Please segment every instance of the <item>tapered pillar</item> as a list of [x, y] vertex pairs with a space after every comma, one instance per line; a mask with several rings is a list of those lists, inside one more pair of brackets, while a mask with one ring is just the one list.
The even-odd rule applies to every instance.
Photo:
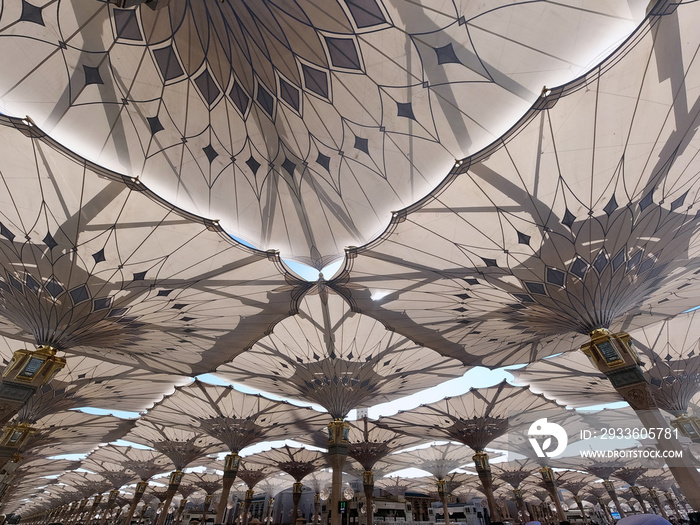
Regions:
[[84, 521], [85, 525], [89, 525], [92, 518], [98, 507], [99, 506], [102, 499], [102, 494], [99, 494], [94, 496], [93, 503]]
[[[177, 469], [170, 474], [168, 487], [163, 504], [163, 509], [168, 509], [172, 501], [172, 500], [178, 489], [183, 476], [182, 470]], [[168, 512], [161, 512], [158, 516], [156, 523], [156, 525], [163, 525], [167, 518]]]
[[270, 497], [268, 501], [267, 516], [266, 522], [264, 522], [268, 525], [271, 525], [272, 521], [272, 514], [275, 500], [274, 497]]
[[559, 521], [566, 521], [566, 516], [561, 504], [557, 490], [555, 477], [551, 468], [546, 466], [539, 469], [539, 473], [541, 474], [545, 486], [550, 495], [550, 497], [556, 506], [557, 517]]
[[119, 523], [119, 519], [124, 510], [123, 507], [118, 506], [115, 510], [117, 511], [113, 513], [112, 519], [112, 523], [115, 524]]
[[660, 514], [663, 518], [668, 520], [668, 516], [666, 512], [664, 507], [659, 500], [657, 491], [653, 489], [648, 489], [648, 493], [654, 503], [658, 509]]
[[74, 525], [78, 519], [82, 514], [88, 502], [88, 498], [84, 498], [80, 503], [78, 507], [74, 513], [73, 513], [69, 522], [68, 521], [69, 525]]
[[223, 485], [219, 503], [217, 507], [217, 511], [215, 521], [216, 525], [222, 523], [223, 517], [226, 510], [227, 501], [229, 500], [230, 491], [236, 477], [240, 462], [240, 458], [237, 452], [233, 452], [226, 456], [225, 460], [223, 478]]
[[213, 499], [213, 495], [209, 494], [207, 494], [204, 501], [203, 510], [202, 524], [200, 525], [206, 525], [206, 519]]
[[342, 470], [347, 457], [349, 430], [349, 426], [341, 419], [335, 419], [328, 424], [328, 434], [329, 438], [328, 451], [329, 460], [333, 470], [332, 475], [331, 508], [331, 525], [341, 525], [340, 507], [342, 487]]
[[79, 505], [79, 501], [73, 501], [69, 505], [65, 507], [60, 517], [61, 518], [61, 522], [67, 522], [69, 521], [73, 511], [76, 510], [77, 506]]
[[141, 481], [137, 483], [136, 488], [133, 499], [123, 523], [123, 525], [130, 525], [131, 521], [136, 510], [137, 505], [141, 500], [145, 491], [148, 486], [148, 481]]
[[528, 520], [528, 514], [523, 497], [522, 491], [518, 489], [514, 489], [513, 494], [515, 502], [520, 514], [520, 520], [519, 518], [520, 523], [525, 523], [530, 520]]
[[599, 506], [603, 512], [606, 518], [606, 519], [609, 523], [613, 523], [612, 515], [611, 515], [608, 507], [607, 506], [600, 497], [596, 497], [597, 502]]
[[139, 525], [140, 525], [143, 523], [146, 512], [148, 508], [148, 505], [146, 504], [145, 503], [142, 507], [140, 514], [139, 512], [138, 520], [137, 520]]
[[533, 521], [537, 519], [536, 513], [534, 511], [532, 504], [528, 502], [525, 502], [525, 506], [528, 512], [530, 522], [531, 521]]
[[[254, 489], [248, 489], [245, 494], [244, 506], [243, 525], [248, 525], [249, 517], [249, 512], [252, 501], [254, 494]], [[291, 525], [294, 525], [295, 521], [293, 521]]]
[[656, 448], [663, 453], [668, 467], [681, 490], [694, 510], [700, 510], [700, 476], [693, 458], [682, 457], [683, 449], [676, 435], [676, 431], [670, 427], [657, 405], [646, 381], [641, 368], [641, 360], [633, 348], [629, 334], [623, 332], [615, 334], [610, 333], [607, 329], [601, 328], [590, 332], [591, 342], [580, 348], [588, 356], [596, 367], [608, 378], [615, 389], [635, 411], [640, 420], [650, 433], [650, 437], [656, 440]]
[[370, 469], [363, 472], [363, 486], [365, 497], [367, 525], [373, 525], [373, 503], [374, 481], [373, 473]]
[[673, 510], [675, 516], [679, 523], [680, 523], [683, 518], [682, 517], [679, 509], [671, 493], [669, 492], [665, 492], [665, 497], [667, 501]]
[[321, 494], [317, 493], [314, 496], [314, 518], [312, 523], [314, 524], [318, 524], [320, 513], [319, 515], [320, 507], [320, 495]]
[[582, 502], [581, 498], [577, 495], [574, 495], [573, 498], [577, 505], [579, 510], [581, 513], [584, 524], [589, 523], [589, 521], [586, 515], [585, 509]]
[[492, 477], [488, 455], [482, 451], [478, 451], [473, 457], [478, 476], [482, 484], [487, 500], [491, 521], [500, 521], [498, 508], [493, 494]]
[[444, 478], [437, 481], [437, 489], [438, 495], [443, 507], [445, 525], [450, 525], [450, 522], [448, 509], [447, 494], [445, 488], [445, 482]]
[[615, 506], [621, 518], [625, 518], [626, 514], [623, 510], [620, 503], [618, 498], [616, 492], [613, 482], [604, 479], [603, 484], [608, 494]]
[[293, 502], [292, 525], [296, 523], [298, 513], [299, 503], [301, 499], [302, 495], [303, 485], [301, 482], [294, 482], [293, 487], [292, 498]]
[[639, 503], [642, 509], [643, 513], [649, 513], [646, 503], [642, 495], [640, 487], [636, 485], [630, 485], [630, 490], [636, 499]]
[[105, 525], [106, 521], [114, 506], [116, 499], [119, 494], [119, 489], [114, 489], [110, 491], [105, 510], [101, 519], [99, 525]]
[[180, 502], [180, 503], [177, 510], [175, 519], [174, 520], [174, 525], [178, 525], [181, 521], [183, 512], [184, 512], [187, 503], [187, 499], [183, 498]]

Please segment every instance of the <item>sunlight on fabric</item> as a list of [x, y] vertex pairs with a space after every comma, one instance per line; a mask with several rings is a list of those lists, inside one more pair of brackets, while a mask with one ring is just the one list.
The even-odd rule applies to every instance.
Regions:
[[293, 260], [283, 259], [283, 261], [289, 269], [303, 279], [312, 282], [318, 281], [321, 275], [322, 275], [325, 280], [330, 280], [342, 266], [345, 260], [340, 259], [322, 268], [320, 272], [317, 269], [305, 264]]

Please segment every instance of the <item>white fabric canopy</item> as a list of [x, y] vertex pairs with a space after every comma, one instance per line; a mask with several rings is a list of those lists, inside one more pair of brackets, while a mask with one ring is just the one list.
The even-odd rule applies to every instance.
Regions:
[[392, 211], [407, 206], [433, 189], [452, 167], [455, 159], [474, 153], [504, 133], [538, 97], [543, 85], [558, 85], [576, 77], [629, 34], [644, 17], [647, 0], [618, 0], [601, 3], [506, 1], [493, 3], [387, 0], [278, 1], [240, 0], [177, 0], [156, 11], [149, 8], [119, 9], [105, 2], [26, 0], [20, 3], [6, 0], [0, 13], [0, 100], [10, 114], [28, 115], [68, 147], [108, 168], [137, 177], [168, 201], [200, 215], [221, 221], [227, 231], [263, 249], [274, 249], [318, 268], [342, 256], [344, 246], [365, 244], [388, 224]]

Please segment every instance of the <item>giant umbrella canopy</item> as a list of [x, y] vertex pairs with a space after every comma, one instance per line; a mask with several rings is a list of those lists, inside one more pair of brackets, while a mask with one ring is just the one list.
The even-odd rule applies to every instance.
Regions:
[[250, 462], [246, 459], [241, 466], [238, 472], [238, 477], [245, 482], [247, 489], [245, 492], [243, 517], [242, 524], [247, 525], [250, 506], [254, 497], [255, 487], [261, 482], [268, 477], [279, 471], [275, 468], [268, 465], [257, 464]]
[[[342, 468], [346, 458], [349, 427], [342, 421], [352, 409], [405, 396], [462, 374], [465, 370], [459, 361], [445, 357], [389, 330], [381, 323], [370, 317], [354, 312], [344, 298], [332, 291], [322, 279], [301, 300], [298, 314], [278, 323], [272, 334], [262, 339], [252, 348], [217, 370], [222, 377], [276, 394], [317, 403], [327, 410], [333, 420], [329, 426], [328, 441], [321, 445], [327, 448], [334, 474], [331, 508], [336, 508], [339, 500]], [[332, 519], [339, 519], [337, 512]]]
[[157, 451], [137, 448], [130, 446], [125, 447], [111, 444], [97, 450], [91, 454], [91, 459], [96, 462], [102, 462], [122, 465], [124, 469], [130, 470], [137, 474], [140, 479], [136, 486], [134, 494], [125, 519], [125, 523], [130, 523], [132, 517], [148, 486], [148, 480], [157, 474], [172, 469], [172, 462], [167, 456]]
[[[425, 442], [423, 438], [410, 435], [379, 426], [366, 415], [354, 421], [348, 421], [348, 456], [360, 464], [362, 468], [358, 475], [363, 478], [363, 485], [365, 496], [365, 508], [371, 521], [372, 503], [372, 497], [374, 490], [375, 465], [392, 453]], [[327, 437], [320, 432], [307, 437], [315, 445], [321, 447], [327, 446]], [[303, 442], [306, 437], [300, 438]]]
[[472, 462], [473, 451], [468, 447], [461, 444], [448, 442], [440, 445], [434, 445], [390, 455], [386, 460], [401, 468], [417, 468], [428, 472], [436, 478], [438, 495], [443, 507], [443, 513], [446, 525], [450, 523], [447, 507], [447, 497], [449, 488], [446, 484], [446, 479], [451, 471]]
[[292, 516], [296, 517], [302, 494], [303, 485], [302, 481], [305, 477], [326, 466], [327, 461], [324, 452], [305, 448], [292, 447], [286, 445], [280, 448], [275, 448], [257, 453], [252, 456], [248, 456], [247, 460], [261, 465], [266, 465], [274, 467], [292, 476], [294, 480], [292, 497], [293, 503]]
[[686, 282], [694, 283], [698, 244], [696, 210], [700, 180], [696, 176], [700, 162], [696, 150], [698, 64], [692, 59], [700, 41], [687, 21], [696, 17], [697, 4], [683, 4], [663, 16], [651, 16], [620, 50], [586, 75], [559, 88], [548, 90], [512, 131], [476, 155], [464, 159], [438, 189], [417, 204], [394, 214], [392, 225], [374, 242], [348, 252], [345, 270], [329, 284], [351, 299], [354, 309], [377, 318], [400, 333], [468, 362], [492, 367], [527, 362], [571, 348], [571, 336], [603, 327], [637, 325], [657, 321], [655, 314], [678, 313], [697, 304], [697, 295], [682, 288]]
[[166, 493], [162, 503], [163, 512], [159, 515], [155, 525], [163, 525], [168, 514], [168, 509], [183, 477], [183, 469], [211, 453], [216, 453], [224, 451], [225, 447], [221, 442], [200, 429], [194, 430], [188, 430], [177, 428], [150, 420], [147, 414], [138, 420], [135, 426], [125, 438], [126, 441], [145, 445], [154, 449], [168, 457], [174, 465], [175, 469], [170, 476]]
[[73, 2], [63, 0], [46, 6], [37, 1], [7, 6], [0, 17], [1, 99], [11, 113], [31, 116], [60, 140], [106, 167], [140, 178], [170, 202], [202, 216], [221, 219], [228, 231], [264, 249], [276, 249], [318, 268], [341, 256], [344, 246], [363, 244], [388, 224], [392, 210], [408, 205], [436, 186], [457, 159], [473, 153], [502, 134], [538, 96], [542, 85], [556, 85], [571, 79], [633, 29], [644, 16], [647, 0], [619, 0], [583, 10], [576, 2], [541, 3], [514, 1], [499, 7], [372, 0], [332, 0], [320, 8], [300, 2], [292, 6], [237, 0], [231, 2], [160, 0], [132, 9], [119, 9], [106, 2]]
[[295, 293], [308, 286], [285, 272], [276, 254], [255, 251], [240, 244], [225, 234], [217, 223], [188, 214], [165, 203], [136, 180], [103, 169], [62, 148], [29, 122], [0, 117], [0, 174], [3, 190], [0, 195], [0, 334], [31, 341], [46, 350], [92, 356], [121, 365], [130, 365], [155, 372], [191, 375], [207, 372], [244, 350], [282, 318], [295, 310]]
[[187, 381], [184, 377], [154, 373], [128, 365], [119, 365], [111, 362], [84, 356], [73, 356], [65, 367], [58, 372], [52, 381], [38, 388], [36, 392], [18, 412], [17, 420], [31, 424], [42, 417], [60, 411], [87, 407], [134, 412], [141, 412], [150, 407], [165, 394], [172, 391], [173, 385]]
[[[631, 331], [635, 347], [645, 362], [643, 374], [659, 407], [677, 417], [680, 432], [690, 432], [688, 436], [700, 441], [700, 428], [695, 419], [686, 418], [690, 401], [700, 390], [700, 312], [692, 311]], [[582, 354], [564, 354], [560, 356], [530, 364], [523, 369], [513, 370], [513, 374], [519, 383], [529, 385], [533, 391], [545, 393], [549, 397], [569, 406], [579, 407], [625, 400], [605, 378], [603, 374]], [[682, 422], [690, 425], [687, 431]]]
[[205, 433], [226, 445], [231, 453], [225, 460], [223, 489], [217, 510], [216, 523], [220, 523], [226, 508], [226, 502], [238, 468], [240, 459], [238, 453], [244, 448], [264, 441], [287, 438], [291, 436], [313, 432], [323, 427], [327, 421], [327, 416], [309, 408], [297, 407], [283, 401], [277, 401], [258, 395], [244, 394], [231, 387], [216, 386], [195, 380], [192, 384], [176, 388], [175, 393], [165, 398], [148, 413], [148, 418], [153, 422]]
[[40, 419], [31, 427], [22, 423], [10, 428], [9, 434], [16, 436], [20, 434], [14, 444], [19, 455], [23, 455], [31, 451], [32, 457], [46, 457], [67, 454], [81, 454], [94, 447], [122, 438], [133, 425], [132, 421], [124, 420], [113, 416], [97, 415], [70, 410], [51, 414]]
[[[344, 271], [328, 284], [350, 299], [354, 310], [375, 317], [402, 334], [464, 362], [492, 367], [533, 361], [571, 348], [573, 344], [588, 343], [585, 350], [597, 356], [597, 364], [651, 427], [665, 425], [644, 383], [635, 354], [626, 344], [627, 333], [611, 334], [608, 330], [632, 329], [697, 306], [700, 220], [696, 210], [700, 194], [698, 144], [700, 65], [694, 58], [700, 47], [700, 37], [688, 20], [697, 19], [700, 8], [696, 3], [673, 4], [660, 2], [632, 37], [604, 62], [580, 78], [558, 88], [548, 88], [518, 124], [489, 147], [461, 161], [438, 189], [416, 204], [394, 214], [392, 224], [375, 242], [349, 251]], [[678, 464], [671, 466], [686, 494], [699, 493], [700, 476]], [[660, 439], [659, 448], [676, 451], [677, 442]]]
[[407, 411], [401, 411], [397, 415], [383, 418], [378, 422], [382, 426], [419, 437], [456, 441], [473, 449], [476, 453], [473, 458], [488, 501], [491, 516], [498, 516], [498, 507], [493, 496], [492, 477], [487, 454], [484, 449], [493, 441], [544, 416], [561, 413], [563, 409], [554, 402], [532, 392], [525, 387], [513, 386], [504, 381], [492, 387], [471, 390], [461, 396], [448, 398]]

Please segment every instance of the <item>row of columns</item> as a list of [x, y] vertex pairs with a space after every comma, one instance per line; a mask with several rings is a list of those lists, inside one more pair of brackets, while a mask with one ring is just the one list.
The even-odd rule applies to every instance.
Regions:
[[[44, 519], [32, 520], [38, 525], [44, 525], [56, 521], [64, 522], [68, 525], [75, 525], [79, 520], [89, 523], [102, 501], [102, 495], [97, 495], [93, 500], [92, 505], [88, 507], [88, 498], [52, 510], [44, 514]], [[513, 497], [519, 511], [523, 517], [530, 515], [546, 521], [564, 521], [565, 517], [561, 504], [555, 504], [559, 501], [556, 485], [552, 482], [548, 490], [556, 509], [556, 514], [552, 514], [550, 507], [546, 503], [536, 506], [525, 502], [521, 490], [513, 489]], [[148, 483], [142, 481], [138, 486], [123, 525], [129, 525]], [[100, 523], [104, 525], [111, 514], [119, 492], [116, 488], [110, 492]], [[240, 525], [247, 525], [250, 506], [253, 498], [253, 490], [248, 490], [241, 510]], [[445, 481], [441, 479], [438, 483], [438, 493], [443, 506], [446, 525], [450, 524], [445, 487]], [[656, 490], [648, 488], [648, 496], [662, 517], [669, 519]], [[604, 482], [609, 497], [622, 517], [626, 516], [624, 512], [611, 482]], [[630, 489], [645, 513], [650, 512], [640, 488], [634, 485]], [[681, 519], [680, 511], [671, 493], [667, 492], [664, 495], [676, 518]], [[187, 501], [183, 498], [174, 516], [173, 525], [180, 523]], [[613, 518], [608, 506], [598, 497], [598, 503], [606, 514], [607, 518], [612, 522]], [[206, 521], [207, 512], [212, 502], [212, 496], [208, 495], [205, 501], [202, 521]], [[581, 498], [575, 495], [574, 499], [586, 523], [587, 519]], [[314, 503], [314, 523], [318, 519], [320, 503], [319, 497], [315, 494]], [[547, 478], [553, 479], [553, 473], [545, 467], [540, 471], [547, 484]], [[267, 522], [271, 522], [271, 515], [274, 498], [270, 498], [267, 507]], [[498, 515], [492, 515], [494, 520], [506, 519], [508, 512], [501, 509]], [[162, 503], [162, 510], [158, 516], [158, 520], [169, 514], [164, 510], [169, 507]], [[299, 498], [293, 497], [296, 511], [302, 492], [298, 490], [292, 494], [299, 494]], [[147, 508], [145, 505], [139, 516], [139, 521], [143, 520]], [[111, 516], [115, 521], [122, 511], [120, 507], [116, 516]]]

